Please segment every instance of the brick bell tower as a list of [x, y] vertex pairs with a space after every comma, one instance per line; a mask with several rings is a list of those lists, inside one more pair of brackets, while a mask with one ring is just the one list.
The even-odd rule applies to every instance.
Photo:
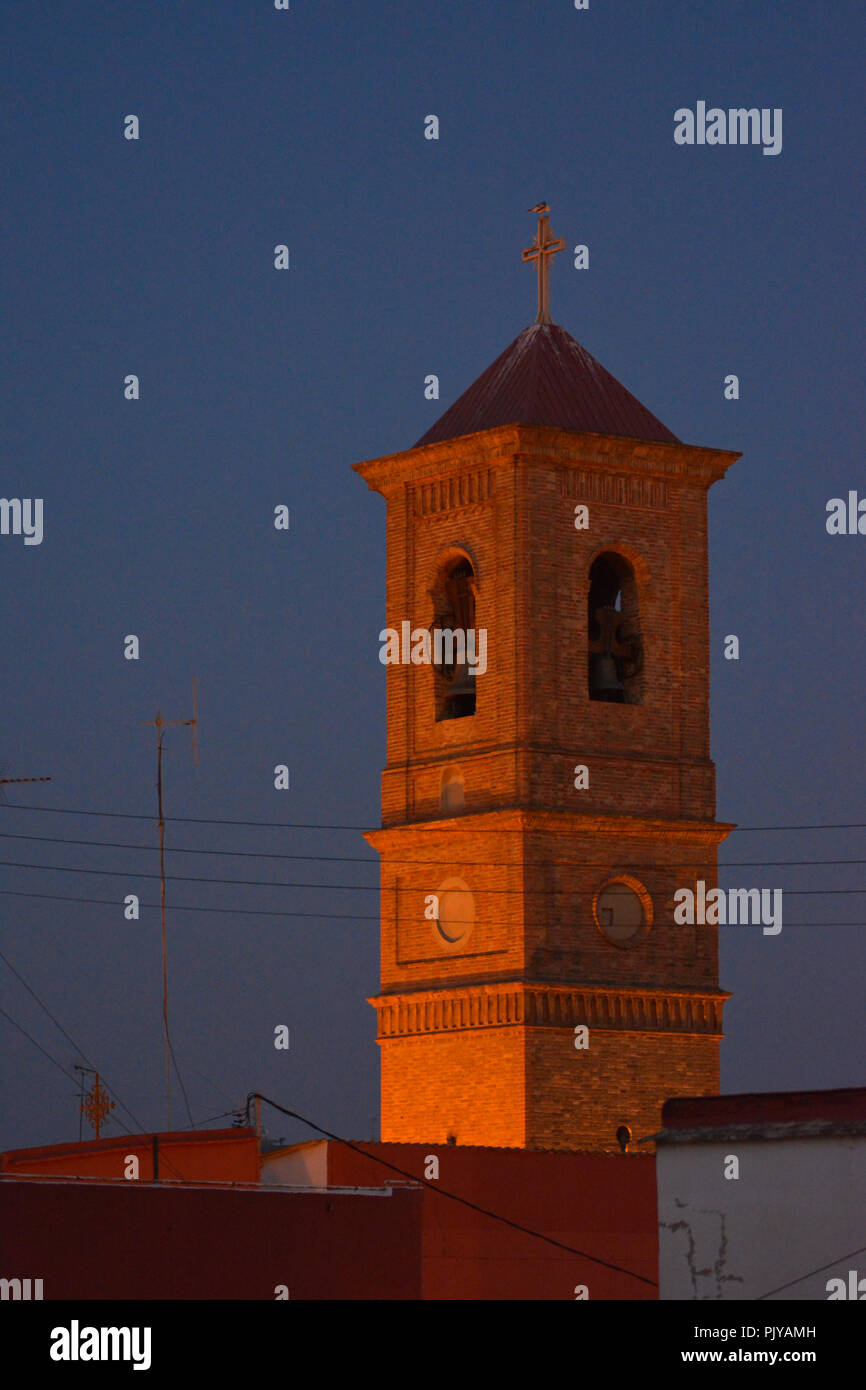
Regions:
[[717, 847], [732, 827], [715, 822], [714, 766], [709, 757], [707, 491], [740, 455], [683, 444], [565, 331], [549, 320], [547, 262], [556, 249], [542, 204], [536, 241], [523, 258], [538, 260], [539, 316], [410, 450], [354, 466], [387, 503], [386, 629], [380, 640], [387, 678], [387, 761], [382, 784], [382, 829], [366, 837], [381, 855], [381, 993], [374, 999], [382, 1057], [382, 1140], [617, 1151], [626, 1126], [637, 1139], [657, 1131], [665, 1098], [717, 1093], [724, 993], [718, 986], [717, 928], [674, 924], [673, 896], [677, 888], [716, 884]]

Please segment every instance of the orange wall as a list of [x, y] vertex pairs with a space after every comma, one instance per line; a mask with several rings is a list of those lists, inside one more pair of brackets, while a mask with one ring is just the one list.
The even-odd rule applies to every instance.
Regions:
[[105, 1139], [0, 1153], [0, 1173], [64, 1177], [124, 1179], [128, 1156], [135, 1155], [139, 1158], [139, 1181], [154, 1180], [154, 1139], [156, 1144], [160, 1181], [190, 1181], [257, 1182], [259, 1178], [258, 1140], [252, 1129], [228, 1129], [219, 1131], [175, 1132], [153, 1135], [115, 1136]]

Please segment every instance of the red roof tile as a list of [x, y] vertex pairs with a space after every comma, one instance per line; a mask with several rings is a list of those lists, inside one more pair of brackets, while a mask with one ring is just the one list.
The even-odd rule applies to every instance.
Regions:
[[681, 442], [566, 331], [556, 324], [536, 323], [525, 329], [419, 440], [416, 447], [504, 425], [515, 423], [676, 443]]

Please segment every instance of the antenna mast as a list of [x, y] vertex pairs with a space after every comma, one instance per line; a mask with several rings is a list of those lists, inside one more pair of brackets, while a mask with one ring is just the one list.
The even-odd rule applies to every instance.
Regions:
[[172, 1049], [169, 1030], [168, 999], [165, 872], [164, 859], [164, 830], [162, 760], [163, 740], [166, 729], [170, 727], [183, 726], [191, 728], [194, 765], [198, 766], [197, 731], [197, 699], [196, 680], [194, 676], [193, 681], [193, 715], [191, 719], [169, 721], [163, 720], [159, 710], [154, 721], [142, 721], [157, 728], [157, 782], [161, 917], [163, 1017], [164, 1028], [167, 1129], [171, 1130], [171, 1069]]

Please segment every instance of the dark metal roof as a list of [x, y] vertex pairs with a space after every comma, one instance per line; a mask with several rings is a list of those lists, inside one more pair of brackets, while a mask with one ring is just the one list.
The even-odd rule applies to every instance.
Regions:
[[728, 1143], [820, 1138], [849, 1138], [866, 1137], [866, 1121], [827, 1121], [813, 1120], [800, 1122], [754, 1123], [729, 1124], [712, 1128], [702, 1127], [688, 1129], [682, 1127], [668, 1128], [648, 1137], [658, 1145], [700, 1143]]
[[516, 423], [674, 443], [681, 441], [667, 428], [559, 325], [537, 322], [524, 330], [419, 440], [416, 447], [504, 425]]
[[712, 1128], [743, 1124], [761, 1125], [820, 1122], [866, 1124], [866, 1086], [825, 1090], [732, 1094], [698, 1097], [672, 1098], [663, 1103], [662, 1123], [666, 1130]]

